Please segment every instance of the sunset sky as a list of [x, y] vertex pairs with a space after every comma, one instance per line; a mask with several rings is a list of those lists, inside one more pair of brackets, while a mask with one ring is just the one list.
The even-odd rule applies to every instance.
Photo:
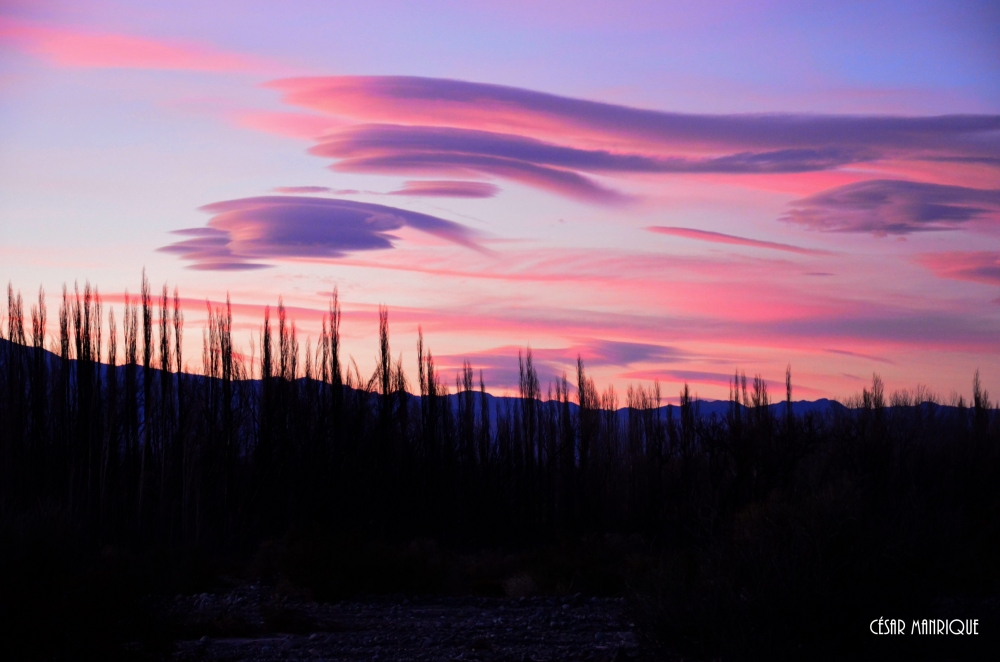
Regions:
[[44, 285], [52, 321], [63, 284], [94, 282], [119, 318], [124, 292], [136, 293], [144, 267], [154, 288], [177, 286], [185, 302], [189, 368], [197, 371], [206, 304], [232, 298], [239, 345], [248, 353], [266, 306], [283, 297], [301, 339], [315, 338], [334, 285], [344, 308], [344, 349], [367, 375], [375, 366], [378, 304], [389, 306], [392, 348], [414, 380], [418, 324], [448, 383], [467, 357], [497, 395], [517, 386], [517, 349], [531, 346], [544, 385], [583, 358], [599, 385], [659, 382], [672, 398], [686, 381], [702, 398], [725, 398], [734, 369], [763, 374], [778, 391], [790, 363], [798, 400], [849, 396], [880, 374], [890, 389], [927, 385], [943, 397], [969, 393], [976, 368], [994, 397], [1000, 396], [1000, 5], [995, 2], [475, 2], [67, 2], [0, 0], [0, 275], [32, 302]]

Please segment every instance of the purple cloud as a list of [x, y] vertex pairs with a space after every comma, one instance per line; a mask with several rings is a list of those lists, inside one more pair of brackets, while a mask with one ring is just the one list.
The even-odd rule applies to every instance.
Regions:
[[382, 124], [352, 127], [324, 138], [309, 153], [337, 160], [332, 168], [338, 171], [404, 174], [415, 172], [441, 173], [464, 172], [504, 177], [573, 197], [595, 202], [614, 203], [626, 201], [627, 196], [600, 186], [582, 174], [651, 173], [785, 173], [824, 170], [864, 159], [862, 154], [841, 148], [805, 149], [787, 149], [759, 152], [745, 152], [710, 158], [664, 157], [635, 153], [623, 153], [563, 146], [523, 136], [449, 127], [387, 125]]
[[918, 232], [952, 230], [966, 227], [975, 222], [995, 223], [1000, 220], [1000, 190], [979, 189], [957, 186], [895, 180], [869, 180], [831, 189], [791, 203], [792, 208], [781, 220], [801, 224], [816, 230], [839, 232], [863, 232], [878, 235], [903, 235]]
[[388, 154], [469, 155], [492, 156], [541, 165], [595, 172], [646, 172], [743, 173], [798, 172], [825, 170], [849, 163], [866, 160], [866, 155], [859, 151], [833, 147], [784, 149], [755, 152], [744, 152], [709, 158], [658, 157], [645, 154], [568, 147], [518, 135], [447, 127], [365, 124], [324, 138], [310, 152], [317, 155], [338, 158], [356, 159]]
[[[611, 366], [625, 367], [637, 363], [677, 363], [689, 360], [690, 356], [675, 347], [655, 344], [595, 339], [581, 339], [578, 343], [564, 348], [532, 349], [533, 362], [544, 388], [565, 373], [575, 383], [575, 368], [577, 356], [581, 356], [588, 368]], [[490, 387], [517, 387], [519, 374], [518, 354], [523, 348], [506, 346], [469, 354], [435, 356], [435, 361], [445, 376], [459, 369], [465, 360], [469, 360], [476, 370], [482, 370]]]
[[[592, 153], [548, 144], [530, 138], [459, 129], [386, 125], [363, 125], [325, 138], [310, 150], [312, 154], [338, 160], [330, 167], [336, 171], [396, 174], [426, 173], [431, 174], [486, 175], [502, 177], [578, 199], [605, 204], [615, 204], [629, 201], [629, 196], [602, 186], [577, 171], [589, 161], [592, 165], [605, 164], [605, 169], [610, 170], [616, 165], [616, 156], [608, 153]], [[632, 161], [640, 161], [645, 157], [637, 157]], [[623, 168], [619, 157], [618, 168]]]
[[677, 348], [663, 345], [620, 341], [600, 340], [592, 340], [587, 343], [583, 356], [587, 365], [600, 366], [625, 366], [636, 363], [647, 362], [678, 362], [688, 360], [690, 357]]
[[813, 341], [817, 339], [843, 340], [848, 339], [872, 342], [908, 343], [925, 347], [975, 348], [979, 351], [995, 347], [1000, 335], [1000, 330], [992, 319], [980, 316], [966, 315], [950, 312], [901, 310], [883, 306], [881, 310], [863, 313], [822, 318], [781, 320], [760, 326], [778, 336], [795, 336]]
[[414, 77], [342, 77], [284, 78], [268, 85], [283, 92], [286, 102], [335, 115], [378, 121], [493, 129], [504, 128], [550, 135], [586, 134], [609, 139], [624, 139], [670, 146], [685, 145], [743, 151], [798, 149], [820, 149], [830, 146], [860, 150], [929, 150], [954, 152], [937, 156], [1000, 157], [1000, 115], [959, 115], [928, 117], [768, 114], [706, 115], [664, 112], [564, 97], [520, 88], [455, 80]]
[[249, 261], [244, 257], [233, 252], [230, 232], [210, 227], [203, 228], [191, 228], [174, 231], [173, 234], [191, 238], [157, 249], [162, 252], [174, 253], [191, 262], [188, 268], [198, 270], [240, 271], [266, 268], [271, 265]]
[[174, 233], [189, 238], [159, 249], [192, 261], [191, 268], [207, 270], [229, 270], [262, 268], [269, 265], [259, 260], [303, 257], [336, 259], [354, 252], [392, 248], [397, 237], [390, 233], [406, 226], [475, 250], [483, 250], [476, 241], [476, 233], [463, 225], [425, 214], [387, 206], [336, 199], [304, 197], [266, 196], [213, 203], [200, 208], [213, 215], [207, 227], [179, 230]]
[[499, 193], [500, 189], [493, 184], [487, 182], [471, 181], [439, 180], [413, 180], [405, 182], [402, 189], [390, 192], [388, 195], [439, 197], [477, 198], [488, 198], [493, 197]]
[[324, 139], [309, 151], [316, 155], [353, 160], [397, 154], [410, 155], [412, 159], [427, 154], [430, 163], [441, 164], [443, 155], [450, 155], [459, 167], [468, 164], [462, 157], [487, 156], [546, 166], [593, 172], [680, 173], [747, 173], [798, 172], [829, 169], [841, 165], [866, 159], [856, 151], [828, 147], [821, 149], [786, 149], [758, 152], [742, 152], [719, 157], [703, 158], [658, 157], [644, 154], [616, 152], [568, 147], [517, 135], [447, 127], [388, 125], [354, 126]]
[[898, 159], [950, 161], [988, 165], [1000, 163], [1000, 115], [922, 117], [773, 114], [707, 115], [663, 112], [569, 98], [517, 88], [460, 81], [410, 77], [319, 77], [278, 80], [269, 85], [283, 92], [287, 103], [362, 122], [320, 139], [311, 152], [334, 160], [333, 169], [346, 172], [501, 177], [588, 202], [618, 205], [632, 198], [595, 181], [591, 176], [642, 173], [774, 174], [832, 170], [851, 164]]
[[706, 371], [684, 370], [643, 370], [641, 371], [633, 371], [620, 374], [619, 377], [644, 381], [652, 381], [657, 380], [700, 384], [729, 385], [733, 379], [733, 374]]

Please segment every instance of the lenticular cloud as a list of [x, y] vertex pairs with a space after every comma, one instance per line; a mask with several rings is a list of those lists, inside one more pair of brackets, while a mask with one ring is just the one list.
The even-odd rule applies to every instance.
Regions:
[[191, 268], [206, 270], [247, 270], [271, 266], [265, 261], [282, 258], [338, 258], [357, 252], [392, 248], [397, 237], [391, 232], [408, 227], [475, 250], [481, 250], [474, 231], [460, 224], [425, 214], [387, 206], [337, 199], [282, 196], [265, 196], [232, 200], [205, 205], [202, 210], [213, 214], [206, 227], [180, 230], [174, 233], [186, 238], [159, 250], [176, 254], [191, 262]]
[[572, 136], [619, 144], [624, 140], [635, 144], [716, 148], [731, 152], [791, 149], [814, 149], [826, 146], [856, 149], [901, 150], [925, 149], [952, 150], [958, 153], [977, 152], [979, 156], [999, 156], [997, 135], [983, 143], [969, 138], [985, 138], [1000, 128], [1000, 116], [961, 116], [921, 117], [770, 114], [714, 115], [663, 112], [571, 98], [513, 87], [443, 79], [386, 76], [382, 77], [321, 77], [282, 79], [268, 85], [282, 92], [287, 103], [334, 115], [372, 122], [387, 122], [411, 125], [448, 126], [506, 132], [545, 138]]
[[[714, 115], [664, 112], [571, 98], [512, 87], [462, 81], [411, 77], [317, 77], [276, 80], [268, 85], [282, 93], [287, 103], [332, 117], [348, 125], [319, 139], [311, 153], [333, 160], [331, 167], [337, 171], [427, 176], [499, 177], [589, 203], [620, 204], [634, 198], [595, 177], [620, 177], [635, 173], [770, 174], [827, 171], [853, 164], [900, 160], [990, 164], [1000, 163], [1000, 115], [963, 115], [928, 117], [773, 114]], [[796, 220], [805, 216], [793, 211]]]
[[309, 153], [336, 160], [332, 166], [335, 171], [392, 174], [461, 174], [497, 176], [585, 201], [612, 204], [628, 201], [630, 196], [598, 184], [590, 176], [636, 173], [705, 173], [738, 174], [795, 173], [829, 169], [863, 159], [849, 150], [831, 148], [815, 149], [786, 149], [757, 152], [744, 152], [716, 157], [679, 157], [570, 147], [523, 136], [460, 128], [375, 124], [364, 124], [350, 127], [322, 139]]
[[1000, 191], [929, 183], [892, 180], [870, 180], [834, 188], [792, 203], [792, 208], [783, 220], [824, 231], [867, 233], [878, 235], [904, 235], [919, 232], [953, 230], [976, 224], [1000, 224]]

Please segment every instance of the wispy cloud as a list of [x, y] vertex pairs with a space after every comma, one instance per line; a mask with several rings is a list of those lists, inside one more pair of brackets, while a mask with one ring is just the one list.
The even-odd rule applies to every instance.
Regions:
[[225, 201], [206, 205], [200, 209], [213, 215], [207, 227], [180, 230], [175, 233], [188, 238], [159, 250], [174, 253], [192, 262], [191, 268], [209, 270], [255, 269], [267, 266], [262, 260], [299, 257], [333, 259], [357, 252], [392, 248], [397, 237], [391, 233], [405, 226], [475, 250], [484, 251], [477, 241], [476, 232], [460, 224], [425, 214], [387, 206], [338, 199], [283, 196], [266, 196]]
[[887, 358], [868, 354], [839, 349], [825, 349], [824, 351], [827, 353], [843, 356], [858, 358], [894, 365], [895, 365], [895, 362]]
[[1000, 223], [1000, 190], [981, 189], [931, 183], [895, 180], [871, 180], [846, 185], [822, 192], [792, 203], [792, 208], [782, 220], [824, 231], [866, 233], [878, 235], [903, 235], [920, 232], [952, 230], [983, 222], [994, 224]]
[[[636, 363], [656, 364], [673, 363], [687, 360], [687, 354], [678, 348], [663, 345], [598, 339], [582, 339], [566, 347], [532, 348], [532, 361], [544, 384], [575, 370], [577, 357], [581, 357], [587, 368], [613, 367], [624, 368]], [[447, 354], [434, 357], [435, 363], [444, 374], [460, 369], [466, 360], [477, 370], [482, 370], [491, 387], [517, 387], [519, 374], [518, 353], [524, 354], [526, 348], [509, 345], [465, 354]], [[575, 381], [575, 375], [570, 375], [570, 381]]]
[[829, 251], [805, 248], [787, 244], [752, 239], [721, 233], [690, 228], [666, 226], [651, 226], [646, 229], [655, 233], [707, 242], [770, 249], [808, 255], [830, 255]]
[[272, 189], [275, 192], [283, 194], [297, 195], [304, 194], [329, 193], [335, 195], [353, 195], [361, 192], [354, 189], [334, 189], [329, 187], [308, 185], [306, 186], [292, 186], [276, 187]]
[[649, 370], [631, 371], [620, 374], [619, 377], [631, 380], [646, 381], [677, 382], [723, 386], [729, 385], [734, 378], [733, 374], [707, 371], [661, 369]]
[[307, 141], [311, 141], [328, 133], [340, 123], [321, 115], [296, 112], [241, 111], [231, 114], [231, 120], [238, 126], [274, 135]]
[[402, 188], [386, 193], [375, 191], [351, 189], [335, 189], [324, 186], [285, 186], [272, 188], [274, 192], [285, 194], [312, 194], [327, 193], [335, 195], [352, 195], [363, 193], [374, 195], [387, 195], [413, 197], [489, 198], [495, 196], [501, 190], [495, 185], [487, 182], [452, 180], [411, 180], [405, 182]]
[[52, 25], [0, 17], [0, 37], [5, 42], [31, 54], [38, 56], [57, 66], [84, 68], [115, 68], [240, 73], [276, 73], [281, 70], [274, 63], [254, 56], [224, 51], [202, 43], [187, 40], [161, 39], [122, 34], [91, 31], [71, 27]]
[[582, 349], [577, 348], [579, 354], [589, 365], [596, 366], [610, 365], [615, 366], [624, 366], [642, 362], [674, 362], [686, 360], [689, 356], [677, 347], [656, 344], [607, 340], [592, 340], [585, 344]]
[[990, 251], [953, 251], [951, 252], [927, 253], [917, 256], [917, 261], [939, 277], [948, 279], [968, 281], [1000, 286], [1000, 252]]
[[404, 183], [403, 188], [390, 192], [388, 195], [439, 197], [476, 198], [488, 198], [496, 196], [500, 190], [497, 186], [488, 182], [472, 181], [438, 180], [412, 180]]
[[322, 193], [332, 192], [331, 188], [323, 186], [285, 186], [272, 189], [275, 192], [285, 194], [299, 194]]

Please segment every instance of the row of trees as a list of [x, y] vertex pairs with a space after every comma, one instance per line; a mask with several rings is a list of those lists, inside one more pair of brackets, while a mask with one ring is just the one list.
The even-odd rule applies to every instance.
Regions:
[[301, 523], [381, 537], [431, 536], [470, 542], [537, 540], [557, 532], [624, 531], [662, 540], [694, 539], [733, 523], [746, 509], [781, 492], [804, 490], [851, 475], [867, 499], [927, 489], [959, 499], [974, 513], [998, 501], [997, 467], [1000, 456], [1000, 418], [975, 378], [972, 407], [939, 408], [922, 393], [885, 395], [879, 378], [846, 410], [797, 417], [791, 408], [791, 374], [786, 374], [786, 407], [774, 408], [764, 379], [735, 374], [726, 416], [701, 416], [685, 385], [679, 407], [661, 407], [660, 385], [629, 387], [622, 411], [613, 387], [600, 393], [579, 359], [573, 389], [565, 375], [543, 394], [530, 350], [519, 356], [519, 398], [491, 400], [480, 374], [466, 361], [450, 394], [421, 335], [417, 345], [419, 397], [411, 394], [400, 360], [392, 361], [387, 310], [380, 309], [378, 365], [368, 379], [340, 355], [340, 307], [334, 291], [317, 345], [300, 348], [295, 328], [280, 302], [275, 321], [268, 308], [250, 358], [234, 349], [230, 305], [210, 309], [203, 340], [202, 375], [182, 372], [184, 320], [176, 290], [154, 296], [144, 275], [138, 297], [125, 297], [120, 338], [114, 310], [105, 312], [97, 288], [62, 290], [56, 342], [47, 350], [46, 304], [42, 291], [26, 317], [21, 296], [8, 287], [7, 323], [0, 340], [0, 494], [5, 510], [22, 511], [41, 506], [60, 508], [101, 540], [218, 546], [249, 545]]

